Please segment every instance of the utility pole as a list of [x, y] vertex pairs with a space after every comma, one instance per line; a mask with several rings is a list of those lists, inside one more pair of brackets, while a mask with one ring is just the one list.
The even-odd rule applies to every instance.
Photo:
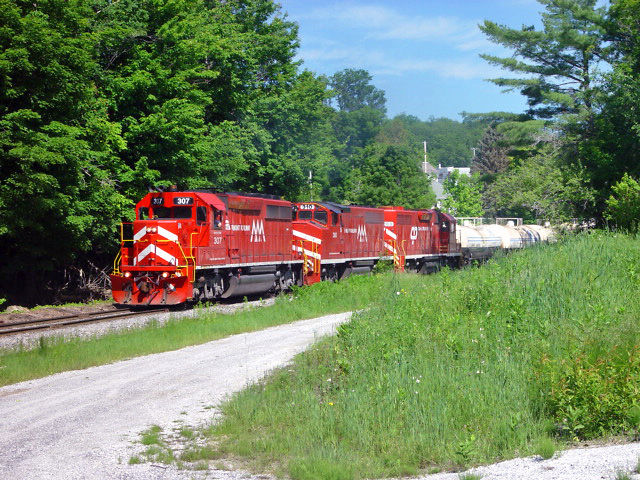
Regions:
[[427, 172], [427, 166], [428, 162], [427, 157], [427, 141], [423, 141], [424, 151], [424, 159], [422, 167], [423, 172], [426, 174]]
[[309, 175], [308, 179], [310, 192], [310, 201], [313, 201], [313, 184], [312, 180], [313, 178], [312, 174], [312, 170], [309, 170]]

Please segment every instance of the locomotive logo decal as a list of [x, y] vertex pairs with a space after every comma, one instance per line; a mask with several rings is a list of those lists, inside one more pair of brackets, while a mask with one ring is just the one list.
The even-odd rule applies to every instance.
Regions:
[[413, 243], [418, 237], [418, 230], [417, 226], [413, 226], [410, 231], [410, 238], [412, 242]]
[[367, 235], [366, 226], [363, 225], [359, 225], [357, 231], [357, 237], [359, 242], [366, 242], [367, 240]]
[[251, 230], [250, 242], [266, 242], [266, 238], [264, 228], [264, 224], [262, 220], [253, 220]]

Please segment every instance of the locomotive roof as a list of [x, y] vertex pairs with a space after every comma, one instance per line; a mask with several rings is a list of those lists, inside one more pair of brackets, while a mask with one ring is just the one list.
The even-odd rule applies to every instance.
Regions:
[[184, 192], [207, 193], [221, 195], [234, 195], [250, 197], [261, 198], [275, 200], [282, 200], [281, 196], [266, 194], [256, 193], [234, 192], [221, 192], [214, 189], [195, 189], [191, 190], [187, 190]]
[[334, 202], [324, 201], [326, 202], [316, 202], [320, 205], [335, 213], [342, 213], [349, 212], [350, 210], [349, 206], [342, 205]]

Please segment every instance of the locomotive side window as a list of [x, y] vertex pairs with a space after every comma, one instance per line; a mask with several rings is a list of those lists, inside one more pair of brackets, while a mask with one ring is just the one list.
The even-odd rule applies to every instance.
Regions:
[[149, 216], [149, 209], [146, 207], [141, 207], [138, 212], [138, 220], [146, 220]]
[[328, 216], [326, 211], [318, 210], [316, 210], [314, 215], [314, 219], [318, 222], [324, 225], [326, 225], [327, 224]]
[[338, 218], [338, 214], [334, 212], [332, 212], [332, 221], [333, 225], [338, 225], [339, 220]]
[[266, 219], [271, 220], [286, 220], [288, 221], [291, 217], [291, 207], [285, 206], [273, 205], [267, 204], [266, 209]]
[[222, 227], [222, 212], [215, 209], [212, 209], [213, 213], [213, 219], [214, 217], [213, 224], [213, 228], [216, 230], [220, 230]]
[[196, 208], [196, 220], [198, 225], [206, 224], [207, 220], [207, 214], [206, 207], [200, 206]]

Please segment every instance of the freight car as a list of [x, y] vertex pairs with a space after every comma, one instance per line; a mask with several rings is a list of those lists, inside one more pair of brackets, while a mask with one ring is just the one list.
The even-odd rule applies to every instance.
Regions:
[[474, 225], [463, 220], [461, 225], [458, 225], [456, 240], [460, 247], [463, 258], [463, 263], [467, 264], [476, 261], [482, 261], [488, 259], [498, 250], [508, 251], [527, 247], [536, 243], [554, 241], [556, 236], [551, 228], [537, 225], [516, 225], [512, 221], [504, 225], [496, 224], [486, 224]]

